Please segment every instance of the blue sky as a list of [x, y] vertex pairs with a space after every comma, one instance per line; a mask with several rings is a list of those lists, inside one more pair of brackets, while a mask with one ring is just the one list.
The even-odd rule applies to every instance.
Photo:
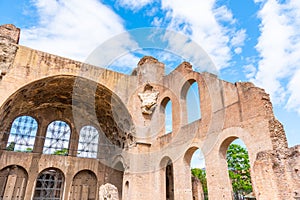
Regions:
[[[200, 46], [208, 54], [215, 66], [217, 73], [221, 78], [230, 82], [243, 81], [251, 81], [257, 85], [264, 88], [271, 96], [276, 116], [284, 125], [290, 147], [300, 143], [300, 133], [299, 129], [300, 115], [300, 31], [300, 1], [294, 0], [289, 1], [279, 0], [245, 0], [241, 1], [233, 0], [175, 0], [171, 1], [165, 0], [104, 0], [100, 1], [94, 0], [26, 0], [22, 1], [16, 0], [0, 0], [0, 24], [12, 23], [21, 28], [20, 44], [36, 49], [78, 60], [85, 61], [94, 49], [113, 37], [118, 35], [127, 36], [126, 32], [137, 28], [152, 27], [165, 28], [184, 35]], [[124, 49], [123, 54], [116, 59], [113, 63], [119, 71], [127, 73], [136, 66], [137, 62], [145, 53], [155, 56], [161, 61], [166, 63], [168, 68], [174, 68], [183, 60], [192, 61], [193, 66], [197, 68], [197, 62], [189, 57], [188, 52], [183, 57], [171, 51], [165, 52], [161, 49], [143, 49], [140, 43], [134, 41], [135, 37], [127, 37], [121, 41], [135, 47], [136, 51], [126, 53], [127, 47], [122, 44], [116, 49]]]

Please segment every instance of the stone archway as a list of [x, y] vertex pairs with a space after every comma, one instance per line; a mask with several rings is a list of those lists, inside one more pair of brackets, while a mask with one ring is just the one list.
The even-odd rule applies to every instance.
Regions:
[[174, 177], [173, 166], [172, 162], [169, 162], [166, 167], [165, 171], [166, 181], [166, 200], [174, 200]]
[[64, 183], [65, 178], [62, 172], [58, 169], [53, 168], [49, 168], [44, 170], [38, 175], [36, 182], [34, 195], [33, 199], [36, 200], [50, 199], [53, 200], [59, 200], [63, 199], [63, 195]]
[[193, 164], [192, 162], [200, 162], [200, 160], [199, 159], [195, 159], [196, 156], [201, 157], [199, 156], [203, 154], [201, 150], [201, 149], [195, 146], [192, 146], [185, 152], [184, 157], [184, 165], [186, 165], [182, 168], [185, 169], [185, 173], [184, 174], [189, 178], [187, 178], [191, 184], [191, 185], [186, 186], [189, 190], [191, 187], [192, 192], [193, 200], [201, 200], [205, 199], [205, 195], [202, 183], [198, 177], [193, 175], [193, 170], [197, 171], [202, 173], [202, 175], [205, 174], [205, 163], [205, 159], [203, 158], [201, 165], [204, 165], [202, 168], [198, 168], [200, 164], [198, 163], [197, 168], [199, 169], [193, 169]]
[[164, 157], [161, 161], [160, 164], [161, 170], [161, 177], [162, 189], [163, 187], [161, 198], [165, 199], [166, 200], [174, 200], [174, 169], [172, 160], [168, 157]]
[[27, 184], [28, 175], [25, 169], [21, 167], [16, 165], [6, 167], [0, 171], [0, 199], [17, 199], [21, 200], [24, 199], [25, 192]]
[[88, 170], [84, 170], [79, 172], [74, 176], [72, 183], [72, 187], [70, 197], [71, 200], [78, 200], [76, 199], [85, 200], [96, 200], [97, 198], [97, 178], [95, 174], [92, 171]]
[[[46, 122], [50, 119], [54, 120], [58, 119], [63, 120], [71, 125], [71, 133], [75, 129], [79, 129], [86, 124], [90, 124], [100, 128], [100, 133], [104, 136], [100, 137], [103, 146], [109, 146], [113, 145], [122, 149], [135, 144], [135, 127], [133, 123], [132, 118], [126, 107], [120, 98], [113, 92], [103, 85], [85, 78], [68, 75], [56, 75], [58, 76], [49, 77], [32, 82], [22, 87], [7, 99], [0, 109], [0, 115], [4, 117], [0, 121], [1, 126], [0, 131], [6, 133], [9, 129], [11, 121], [17, 116], [22, 115], [28, 115], [37, 118], [38, 122]], [[73, 141], [70, 145], [71, 152], [68, 155], [76, 156], [78, 146], [76, 142], [79, 138], [76, 134], [72, 134], [69, 140]], [[38, 132], [37, 135], [42, 140], [46, 137], [44, 132]], [[2, 144], [7, 144], [7, 138], [2, 136]], [[37, 141], [39, 148], [43, 146], [44, 141]], [[108, 151], [104, 149], [101, 156], [99, 157], [105, 157]], [[41, 149], [35, 150], [41, 152]]]

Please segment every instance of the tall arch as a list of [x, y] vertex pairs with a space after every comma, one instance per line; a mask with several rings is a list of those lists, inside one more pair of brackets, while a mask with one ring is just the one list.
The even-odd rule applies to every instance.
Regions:
[[38, 124], [36, 120], [32, 117], [30, 116], [20, 116], [16, 118], [15, 118], [11, 126], [11, 127], [8, 140], [6, 149], [10, 151], [11, 151], [31, 152], [33, 150], [35, 139], [37, 132], [38, 128]]
[[53, 168], [49, 168], [44, 170], [38, 175], [35, 186], [35, 190], [33, 199], [36, 200], [43, 200], [47, 199], [56, 200], [62, 200], [63, 198], [64, 178], [64, 176], [62, 172], [58, 169]]
[[237, 200], [244, 199], [244, 196], [252, 192], [252, 184], [250, 170], [250, 164], [248, 152], [246, 147], [243, 141], [236, 136], [232, 136], [224, 140], [220, 147], [220, 156], [226, 159], [226, 161], [228, 172], [228, 177], [230, 180], [231, 185], [230, 185], [233, 196], [233, 199]]
[[169, 97], [165, 97], [162, 102], [161, 105], [161, 115], [163, 116], [162, 118], [164, 126], [164, 131], [163, 133], [167, 134], [172, 132], [173, 130], [173, 121], [172, 102], [170, 98]]
[[166, 167], [166, 174], [165, 172], [166, 180], [166, 199], [169, 200], [174, 200], [174, 177], [173, 166], [172, 162], [169, 162], [167, 166]]
[[181, 93], [182, 114], [183, 118], [183, 124], [187, 124], [197, 120], [201, 118], [200, 100], [200, 96], [199, 87], [197, 81], [193, 79], [188, 79], [190, 80], [186, 81], [182, 88]]
[[24, 198], [25, 193], [27, 184], [28, 176], [27, 172], [26, 171], [23, 167], [15, 165], [11, 165], [13, 166], [8, 166], [4, 168], [0, 171], [0, 199], [18, 199], [23, 200]]
[[82, 170], [75, 175], [72, 182], [71, 195], [70, 193], [71, 200], [85, 199], [88, 200], [96, 200], [97, 198], [97, 178], [94, 172], [93, 172], [89, 170]]
[[43, 151], [43, 153], [48, 154], [62, 155], [66, 155], [68, 154], [70, 135], [71, 137], [71, 129], [69, 125], [65, 122], [60, 120], [57, 120], [50, 123], [47, 128], [46, 136]]
[[90, 125], [89, 125], [81, 128], [79, 137], [78, 146], [77, 156], [80, 157], [93, 158], [97, 158], [98, 149], [99, 139], [99, 134], [98, 130], [94, 127]]
[[189, 148], [186, 152], [184, 156], [184, 161], [185, 165], [184, 167], [187, 171], [184, 173], [188, 176], [187, 179], [188, 179], [190, 184], [188, 186], [190, 190], [191, 188], [193, 199], [196, 200], [202, 200], [207, 199], [207, 193], [206, 174], [205, 161], [204, 156], [200, 148], [194, 146], [194, 147]]
[[173, 164], [172, 160], [168, 157], [164, 157], [161, 161], [160, 164], [162, 175], [161, 173], [162, 179], [161, 181], [163, 185], [162, 189], [163, 188], [164, 188], [162, 192], [162, 198], [166, 200], [174, 200], [174, 171]]
[[[84, 124], [92, 124], [96, 126], [101, 134], [106, 137], [106, 141], [100, 140], [106, 144], [112, 144], [121, 148], [125, 148], [135, 144], [135, 128], [132, 117], [120, 96], [103, 84], [87, 78], [77, 76], [60, 74], [60, 75], [48, 76], [28, 83], [27, 85], [21, 87], [16, 91], [10, 95], [0, 107], [0, 116], [4, 116], [0, 120], [0, 133], [8, 133], [11, 123], [15, 117], [21, 114], [33, 116], [37, 113], [39, 123], [43, 124], [42, 129], [38, 131], [39, 140], [38, 144], [41, 149], [38, 149], [38, 152], [42, 152], [46, 130], [43, 130], [48, 119], [50, 121], [58, 119], [63, 119], [72, 125], [72, 130], [79, 130]], [[78, 134], [72, 134], [70, 149], [70, 155], [77, 155], [77, 148]], [[8, 134], [2, 134], [0, 137], [2, 150], [6, 148]]]

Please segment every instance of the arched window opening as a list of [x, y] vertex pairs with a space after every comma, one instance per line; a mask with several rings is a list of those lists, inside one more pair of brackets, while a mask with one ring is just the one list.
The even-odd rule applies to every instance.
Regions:
[[98, 146], [99, 138], [99, 134], [97, 129], [92, 126], [85, 126], [81, 128], [80, 133], [78, 147], [78, 151], [77, 153], [78, 157], [95, 158], [97, 158]]
[[171, 133], [172, 131], [172, 103], [173, 102], [169, 101], [166, 106], [165, 109], [165, 131], [166, 129], [165, 133]]
[[250, 164], [248, 152], [246, 147], [242, 140], [235, 138], [229, 138], [223, 142], [224, 148], [227, 146], [226, 155], [228, 170], [229, 177], [232, 184], [232, 188], [234, 197], [234, 200], [243, 200], [245, 196], [251, 193], [252, 191], [252, 186], [250, 172]]
[[199, 88], [198, 84], [195, 79], [191, 79], [187, 81], [186, 81], [182, 88], [181, 93], [182, 116], [182, 119], [183, 125], [190, 123], [197, 120], [201, 118], [200, 101]]
[[57, 169], [46, 169], [39, 174], [36, 183], [34, 196], [33, 200], [61, 200], [62, 198], [64, 183], [64, 177], [61, 171]]
[[198, 86], [197, 82], [195, 82], [191, 84], [188, 90], [186, 95], [186, 99], [187, 115], [188, 123], [190, 123], [197, 120], [201, 118], [200, 103], [200, 99]]
[[28, 152], [32, 152], [34, 145], [36, 135], [38, 127], [38, 125], [37, 121], [33, 118], [29, 116], [21, 116], [16, 118], [13, 122], [11, 127], [7, 145], [6, 149], [9, 151]]
[[0, 199], [18, 199], [23, 200], [24, 198], [27, 182], [28, 177], [27, 173], [25, 169], [19, 166], [15, 165], [11, 166], [9, 166], [5, 168], [0, 171]]
[[68, 155], [69, 140], [70, 138], [71, 130], [69, 126], [66, 122], [62, 121], [53, 121], [48, 125], [46, 135], [43, 151], [43, 153], [47, 154], [62, 155]]
[[174, 182], [173, 165], [171, 161], [169, 162], [168, 163], [166, 167], [165, 173], [166, 183], [166, 200], [174, 200]]
[[165, 134], [171, 133], [173, 130], [172, 113], [172, 100], [171, 102], [170, 98], [166, 97], [162, 102], [162, 111], [164, 115], [164, 120], [165, 128], [164, 126], [165, 132], [164, 130]]
[[208, 193], [206, 177], [205, 160], [204, 156], [201, 150], [195, 147], [189, 149], [186, 154], [185, 156], [186, 162], [190, 165], [191, 173], [192, 191], [193, 199], [198, 200], [207, 200], [208, 198]]
[[85, 170], [78, 172], [73, 179], [72, 184], [71, 194], [70, 195], [72, 200], [82, 199], [95, 200], [97, 196], [97, 178], [95, 174], [92, 171], [88, 170]]

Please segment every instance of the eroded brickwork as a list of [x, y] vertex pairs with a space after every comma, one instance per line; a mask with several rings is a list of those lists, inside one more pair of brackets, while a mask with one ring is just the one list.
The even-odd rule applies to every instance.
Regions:
[[293, 199], [300, 194], [300, 175], [299, 171], [300, 167], [300, 146], [298, 145], [291, 148], [282, 148], [275, 150], [261, 152], [257, 155], [257, 159], [255, 162], [254, 170], [256, 174], [260, 174], [259, 180], [259, 184], [261, 192], [257, 194], [259, 199], [279, 199], [277, 200], [286, 199]]
[[16, 44], [17, 44], [19, 40], [20, 30], [13, 25], [11, 24], [6, 24], [8, 25], [4, 25], [0, 26], [0, 81], [4, 75], [8, 72], [13, 62], [17, 48], [18, 48]]

